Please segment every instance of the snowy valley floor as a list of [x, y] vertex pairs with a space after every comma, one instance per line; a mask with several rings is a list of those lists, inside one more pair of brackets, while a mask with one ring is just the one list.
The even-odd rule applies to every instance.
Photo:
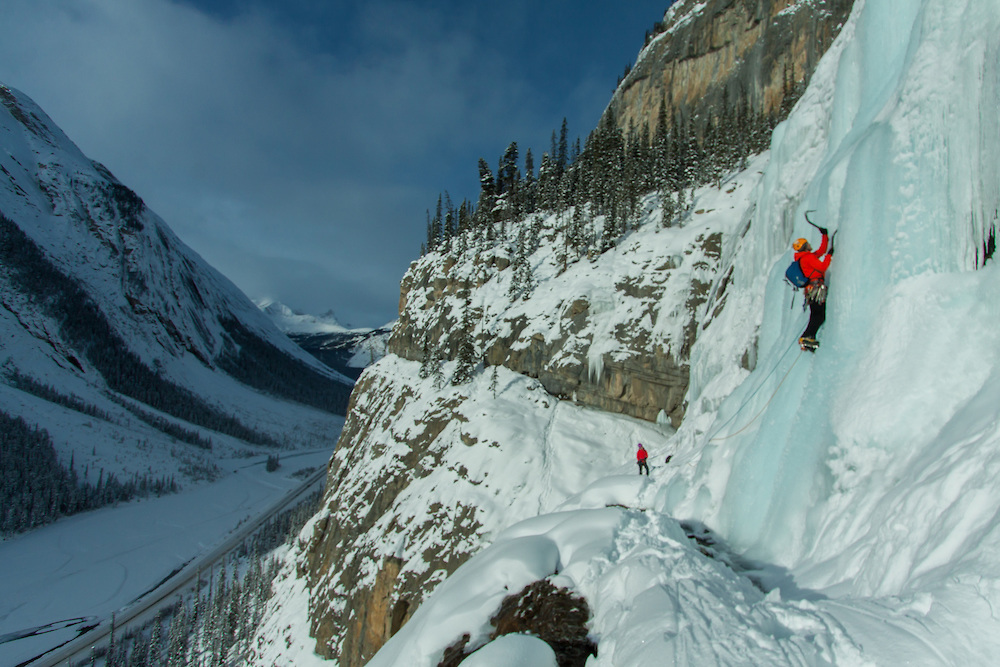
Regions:
[[[324, 468], [330, 456], [330, 449], [282, 453], [282, 468], [270, 473], [265, 470], [265, 456], [217, 461], [227, 473], [215, 483], [190, 484], [178, 494], [128, 503], [67, 518], [28, 533], [0, 542], [0, 653], [0, 666], [14, 666], [76, 636], [78, 628], [109, 616], [152, 588], [170, 573], [216, 545], [241, 524], [264, 513], [290, 491], [301, 485], [303, 471]], [[39, 634], [23, 639], [12, 638], [39, 627]]]

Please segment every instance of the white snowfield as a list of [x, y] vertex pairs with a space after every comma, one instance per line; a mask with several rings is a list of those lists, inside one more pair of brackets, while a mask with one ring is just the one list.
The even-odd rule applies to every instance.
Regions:
[[[1000, 9], [995, 0], [925, 0], [901, 3], [861, 0], [789, 120], [777, 129], [756, 195], [741, 216], [749, 228], [725, 236], [723, 262], [734, 269], [723, 306], [692, 351], [688, 414], [680, 431], [661, 442], [647, 442], [655, 466], [649, 479], [635, 475], [632, 444], [573, 434], [582, 456], [558, 458], [567, 478], [592, 480], [548, 513], [510, 526], [441, 585], [370, 663], [374, 667], [436, 665], [445, 648], [469, 632], [471, 649], [487, 643], [490, 619], [504, 597], [543, 577], [587, 598], [598, 653], [587, 665], [988, 665], [1000, 655], [1000, 341], [1000, 269], [983, 255], [1000, 207]], [[826, 324], [816, 354], [800, 352], [794, 343], [805, 323], [800, 300], [781, 280], [795, 237], [819, 238], [802, 216], [811, 209], [815, 221], [837, 232]], [[305, 633], [305, 589], [291, 577], [279, 593], [277, 614], [266, 631], [268, 664], [319, 664]], [[535, 645], [515, 639], [486, 647], [473, 664], [487, 664], [488, 653], [523, 656], [523, 665], [552, 665], [552, 659]], [[679, 521], [707, 527], [718, 542], [709, 558], [686, 535]], [[526, 437], [524, 447], [554, 447], [566, 433], [547, 432], [544, 437]], [[715, 209], [724, 194], [704, 189], [694, 208]], [[749, 372], [739, 362], [756, 335], [756, 366]], [[525, 494], [535, 482], [510, 479]]]

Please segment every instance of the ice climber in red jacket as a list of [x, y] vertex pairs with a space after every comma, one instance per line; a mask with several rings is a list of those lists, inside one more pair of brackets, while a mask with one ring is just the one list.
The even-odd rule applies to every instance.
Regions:
[[645, 469], [645, 475], [649, 476], [649, 469], [647, 461], [648, 453], [642, 443], [638, 443], [637, 460], [640, 476]]
[[809, 281], [808, 285], [804, 288], [806, 301], [809, 305], [810, 315], [808, 323], [799, 340], [800, 346], [803, 350], [814, 351], [819, 345], [815, 335], [826, 319], [826, 294], [825, 275], [835, 250], [831, 247], [827, 253], [830, 243], [827, 229], [819, 227], [822, 237], [821, 246], [814, 252], [806, 238], [799, 238], [791, 245], [795, 251], [794, 259], [798, 262], [803, 273]]

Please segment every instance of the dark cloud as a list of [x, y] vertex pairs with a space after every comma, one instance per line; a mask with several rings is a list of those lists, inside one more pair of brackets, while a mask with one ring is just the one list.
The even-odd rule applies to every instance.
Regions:
[[[333, 308], [347, 323], [375, 326], [394, 318], [399, 280], [424, 239], [424, 213], [445, 189], [457, 200], [476, 197], [476, 161], [481, 155], [493, 163], [512, 139], [540, 154], [564, 115], [570, 118], [572, 133], [587, 134], [609, 98], [616, 73], [641, 45], [642, 31], [661, 16], [663, 7], [601, 10], [619, 20], [645, 16], [634, 28], [595, 24], [587, 3], [549, 2], [462, 3], [455, 0], [347, 2], [238, 2], [231, 0], [4, 0], [0, 7], [0, 80], [31, 95], [89, 156], [102, 162], [146, 200], [184, 240], [253, 297], [268, 296], [316, 313]], [[613, 38], [623, 56], [594, 52]]]

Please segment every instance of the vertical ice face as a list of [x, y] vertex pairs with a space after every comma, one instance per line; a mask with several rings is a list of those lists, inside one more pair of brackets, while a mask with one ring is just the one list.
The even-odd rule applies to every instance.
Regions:
[[[977, 272], [1000, 205], [998, 105], [1000, 13], [993, 2], [926, 0], [916, 3], [857, 2], [850, 21], [817, 70], [807, 92], [787, 122], [778, 127], [748, 233], [733, 249], [734, 283], [743, 293], [728, 306], [743, 309], [743, 323], [760, 325], [759, 364], [740, 389], [723, 406], [715, 425], [731, 418], [725, 429], [689, 436], [692, 449], [704, 448], [697, 469], [666, 497], [675, 512], [699, 514], [714, 522], [736, 545], [789, 564], [803, 558], [831, 528], [844, 500], [864, 488], [871, 505], [854, 505], [857, 512], [899, 493], [900, 480], [917, 471], [906, 466], [942, 444], [934, 439], [953, 414], [985, 384], [997, 355], [991, 347], [996, 314], [977, 299], [986, 299], [989, 269]], [[808, 209], [816, 222], [837, 232], [835, 259], [829, 273], [829, 314], [817, 356], [798, 360], [794, 343], [806, 318], [782, 281], [790, 240], [802, 235], [817, 241], [820, 235], [803, 220]], [[702, 369], [719, 369], [726, 333], [702, 338], [692, 360], [692, 372], [704, 387], [712, 381]], [[725, 438], [758, 416], [739, 437]], [[966, 334], [951, 325], [964, 320]], [[856, 526], [842, 530], [858, 537]]]

